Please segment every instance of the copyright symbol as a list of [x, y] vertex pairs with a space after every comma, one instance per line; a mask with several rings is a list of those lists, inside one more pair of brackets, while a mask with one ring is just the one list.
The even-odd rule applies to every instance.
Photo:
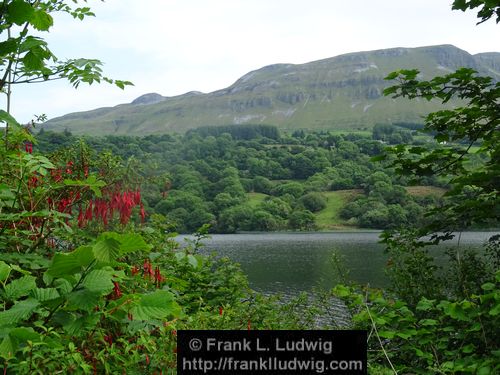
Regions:
[[202, 342], [201, 340], [197, 338], [194, 338], [189, 341], [189, 348], [193, 351], [197, 351], [201, 350], [202, 346]]

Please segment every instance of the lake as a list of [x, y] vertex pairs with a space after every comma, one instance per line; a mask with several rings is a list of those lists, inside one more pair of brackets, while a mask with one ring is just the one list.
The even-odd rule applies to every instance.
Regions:
[[[382, 287], [388, 284], [384, 271], [387, 260], [383, 245], [378, 243], [380, 231], [352, 231], [350, 232], [312, 232], [290, 233], [256, 233], [212, 235], [210, 239], [205, 239], [202, 253], [208, 254], [215, 251], [219, 256], [226, 256], [238, 263], [248, 276], [251, 287], [265, 293], [281, 293], [285, 295], [294, 295], [302, 291], [308, 291], [317, 286], [329, 288], [333, 286], [339, 278], [331, 259], [334, 252], [341, 255], [344, 265], [349, 271], [349, 278], [361, 284]], [[479, 246], [495, 232], [466, 232], [461, 235], [460, 246]], [[433, 249], [439, 262], [445, 262], [444, 250], [458, 244], [457, 238]], [[178, 236], [181, 243], [184, 236]]]

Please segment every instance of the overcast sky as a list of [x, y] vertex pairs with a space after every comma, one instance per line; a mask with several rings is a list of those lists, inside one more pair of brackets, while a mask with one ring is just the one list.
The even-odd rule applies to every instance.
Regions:
[[492, 20], [476, 27], [476, 12], [451, 11], [452, 0], [188, 0], [107, 0], [103, 3], [97, 0], [88, 0], [97, 17], [79, 22], [66, 15], [57, 16], [51, 32], [44, 35], [55, 55], [61, 59], [78, 57], [97, 58], [103, 61], [106, 76], [133, 81], [135, 86], [121, 90], [106, 84], [79, 87], [78, 91], [62, 81], [13, 88], [12, 113], [22, 122], [27, 122], [36, 114], [45, 114], [52, 118], [73, 112], [126, 103], [145, 93], [156, 92], [165, 96], [175, 96], [190, 91], [211, 92], [228, 86], [248, 72], [273, 63], [303, 63], [346, 53], [396, 47], [414, 47], [442, 44], [452, 44], [471, 53], [500, 51], [500, 27]]

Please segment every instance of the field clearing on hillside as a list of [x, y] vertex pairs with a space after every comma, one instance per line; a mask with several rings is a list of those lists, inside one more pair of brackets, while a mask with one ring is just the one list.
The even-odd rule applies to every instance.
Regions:
[[268, 195], [267, 194], [259, 193], [251, 192], [253, 193], [248, 193], [247, 195], [249, 199], [249, 203], [252, 207], [256, 208]]
[[407, 186], [409, 187], [405, 187], [405, 188], [410, 195], [415, 196], [430, 196], [428, 195], [439, 197], [443, 196], [443, 195], [446, 191], [446, 189], [438, 187], [432, 186]]
[[[325, 197], [327, 203], [327, 207], [319, 212], [315, 213], [316, 221], [319, 230], [331, 230], [354, 229], [357, 227], [340, 218], [340, 211], [347, 203], [364, 194], [363, 189], [349, 189], [345, 190], [329, 191], [320, 193]], [[446, 191], [446, 189], [432, 186], [410, 186], [405, 188], [410, 195], [415, 196], [430, 196], [441, 197]], [[263, 202], [268, 195], [261, 193], [248, 193], [249, 204], [256, 209], [260, 203]]]
[[351, 227], [346, 221], [341, 219], [339, 216], [340, 211], [345, 204], [364, 193], [362, 189], [350, 189], [348, 190], [343, 190], [324, 192], [321, 194], [327, 199], [327, 207], [316, 214], [316, 223], [320, 229], [341, 229]]

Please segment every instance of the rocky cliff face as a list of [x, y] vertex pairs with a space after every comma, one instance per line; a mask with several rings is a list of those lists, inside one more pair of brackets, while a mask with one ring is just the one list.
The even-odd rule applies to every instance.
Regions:
[[496, 80], [500, 80], [500, 53], [486, 53], [472, 55], [451, 45], [414, 48], [396, 48], [347, 54], [299, 65], [289, 64], [275, 64], [247, 73], [229, 87], [207, 94], [195, 92], [168, 98], [155, 93], [143, 95], [129, 104], [68, 115], [46, 122], [46, 129], [61, 130], [68, 129], [75, 133], [106, 134], [135, 134], [140, 135], [175, 131], [182, 132], [199, 126], [256, 123], [272, 124], [285, 129], [309, 128], [314, 129], [365, 129], [377, 123], [402, 121], [420, 122], [422, 115], [441, 108], [438, 102], [416, 101], [410, 102], [402, 98], [394, 99], [382, 96], [383, 89], [391, 84], [383, 79], [387, 74], [398, 69], [420, 69], [422, 79], [429, 79], [435, 76], [447, 74], [461, 67], [470, 67], [482, 74], [491, 76]]

